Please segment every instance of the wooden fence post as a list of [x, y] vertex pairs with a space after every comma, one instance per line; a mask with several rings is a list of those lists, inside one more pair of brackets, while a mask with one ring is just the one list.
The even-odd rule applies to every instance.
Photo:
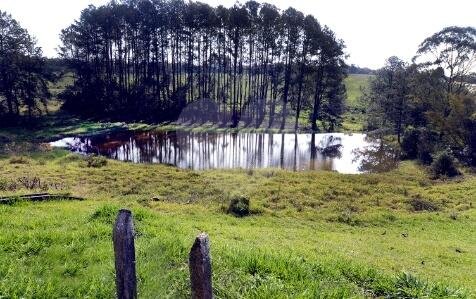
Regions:
[[116, 220], [113, 232], [113, 238], [115, 257], [116, 283], [117, 299], [133, 299], [137, 298], [137, 285], [136, 280], [135, 257], [134, 234], [133, 218], [130, 210], [120, 210]]
[[210, 254], [209, 238], [207, 234], [201, 233], [196, 239], [191, 249], [189, 257], [189, 263], [192, 295], [192, 299], [209, 299], [213, 298], [212, 281], [212, 272]]

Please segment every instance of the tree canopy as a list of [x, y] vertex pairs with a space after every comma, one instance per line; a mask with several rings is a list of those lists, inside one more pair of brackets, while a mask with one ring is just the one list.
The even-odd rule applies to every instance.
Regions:
[[459, 27], [454, 26], [447, 27], [427, 38], [420, 44], [415, 60], [421, 58], [427, 60], [420, 65], [433, 66], [437, 66], [442, 68], [446, 71], [447, 89], [447, 93], [460, 93], [465, 91], [464, 85], [467, 79], [471, 74], [476, 64], [476, 28], [472, 27]]

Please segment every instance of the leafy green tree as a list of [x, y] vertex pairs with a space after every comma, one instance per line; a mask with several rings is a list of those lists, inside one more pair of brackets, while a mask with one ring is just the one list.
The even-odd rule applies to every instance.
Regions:
[[341, 114], [343, 111], [345, 95], [345, 88], [343, 81], [346, 75], [347, 67], [343, 59], [345, 47], [343, 41], [337, 40], [334, 34], [328, 27], [324, 27], [318, 36], [312, 41], [310, 65], [313, 70], [313, 78], [311, 79], [313, 91], [310, 118], [311, 126], [313, 131], [319, 131], [318, 121], [322, 119], [323, 123], [327, 123], [328, 128], [323, 128], [332, 130], [337, 126], [341, 124]]
[[397, 135], [397, 139], [400, 144], [405, 127], [408, 121], [407, 115], [410, 110], [409, 103], [409, 98], [410, 92], [409, 88], [408, 75], [405, 63], [397, 57], [390, 57], [387, 61], [385, 67], [377, 71], [375, 78], [371, 83], [370, 90], [366, 97], [369, 106], [368, 111], [369, 111], [368, 126], [369, 129], [378, 129], [384, 131], [388, 131], [392, 134]]
[[[396, 135], [406, 158], [417, 158], [427, 164], [432, 163], [438, 152], [445, 152], [453, 155], [461, 161], [472, 166], [476, 166], [476, 136], [475, 131], [476, 97], [468, 87], [467, 82], [476, 58], [475, 28], [448, 27], [428, 38], [422, 43], [414, 60], [427, 59], [424, 63], [408, 65], [396, 58], [390, 58], [384, 68], [376, 72], [376, 78], [371, 82], [370, 91], [365, 97], [369, 103], [368, 130], [383, 129], [386, 134]], [[434, 59], [427, 61], [432, 54]]]
[[458, 27], [454, 26], [445, 28], [429, 37], [420, 44], [415, 61], [419, 59], [426, 60], [422, 65], [442, 67], [446, 73], [447, 89], [447, 93], [460, 93], [465, 91], [465, 83], [466, 79], [474, 69], [476, 62], [476, 28], [472, 27]]
[[28, 114], [31, 118], [34, 113], [41, 113], [40, 106], [42, 104], [46, 107], [46, 99], [50, 96], [47, 86], [47, 80], [50, 78], [45, 66], [45, 62], [40, 48], [36, 46], [36, 42], [18, 22], [5, 12], [0, 11], [0, 115], [4, 114], [1, 119], [7, 122], [17, 119], [21, 114], [22, 108], [26, 108]]

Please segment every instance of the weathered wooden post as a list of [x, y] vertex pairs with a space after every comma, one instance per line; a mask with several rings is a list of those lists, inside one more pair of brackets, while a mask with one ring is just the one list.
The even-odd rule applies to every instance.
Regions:
[[131, 211], [127, 210], [120, 210], [113, 229], [113, 238], [115, 257], [116, 283], [117, 299], [133, 299], [137, 298], [137, 288], [136, 279], [135, 258], [134, 233], [133, 219]]
[[209, 239], [208, 235], [202, 232], [196, 239], [191, 249], [189, 257], [189, 263], [191, 283], [192, 299], [209, 299], [213, 298], [212, 283], [212, 274]]

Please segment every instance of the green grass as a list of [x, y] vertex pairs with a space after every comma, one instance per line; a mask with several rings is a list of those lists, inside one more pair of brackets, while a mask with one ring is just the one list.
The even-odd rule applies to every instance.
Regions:
[[363, 127], [365, 120], [365, 106], [361, 99], [364, 90], [368, 88], [372, 75], [354, 74], [350, 74], [344, 81], [346, 88], [347, 94], [346, 107], [346, 111], [343, 117], [344, 118], [343, 129], [344, 131], [355, 132], [359, 132], [363, 131]]
[[[0, 206], [0, 297], [103, 297], [114, 297], [114, 273], [111, 234], [114, 218], [119, 208], [125, 207], [133, 210], [137, 228], [137, 259], [140, 297], [189, 297], [187, 255], [195, 236], [202, 231], [209, 232], [212, 247], [214, 291], [218, 298], [314, 298], [319, 297], [336, 298], [384, 296], [397, 298], [432, 297], [470, 297], [475, 294], [476, 228], [475, 216], [476, 176], [467, 173], [464, 178], [450, 181], [431, 181], [423, 169], [413, 163], [405, 162], [395, 171], [385, 174], [345, 175], [329, 172], [292, 172], [272, 169], [251, 171], [237, 170], [188, 171], [160, 165], [139, 165], [108, 160], [106, 167], [89, 168], [82, 157], [59, 150], [18, 153], [16, 157], [6, 156], [0, 160], [0, 196], [45, 191], [53, 193], [68, 193], [88, 199], [82, 202], [66, 201], [35, 203], [17, 203], [10, 206]], [[232, 194], [243, 194], [251, 200], [252, 217], [236, 218], [225, 213]], [[438, 208], [436, 212], [415, 212], [410, 203], [414, 198], [423, 198]], [[18, 181], [37, 177], [42, 181], [41, 189], [28, 189]]]
[[345, 80], [344, 82], [346, 86], [347, 94], [347, 105], [350, 107], [362, 107], [362, 103], [360, 101], [362, 94], [362, 90], [368, 88], [370, 79], [374, 76], [373, 75], [357, 74], [350, 74]]
[[101, 122], [90, 120], [80, 119], [64, 113], [59, 112], [52, 115], [46, 115], [38, 117], [33, 123], [22, 126], [15, 126], [4, 128], [0, 128], [0, 142], [3, 138], [9, 142], [22, 143], [37, 143], [54, 141], [66, 137], [89, 136], [99, 134], [103, 134], [114, 131], [121, 130], [147, 130], [159, 127], [140, 123], [108, 122]]

